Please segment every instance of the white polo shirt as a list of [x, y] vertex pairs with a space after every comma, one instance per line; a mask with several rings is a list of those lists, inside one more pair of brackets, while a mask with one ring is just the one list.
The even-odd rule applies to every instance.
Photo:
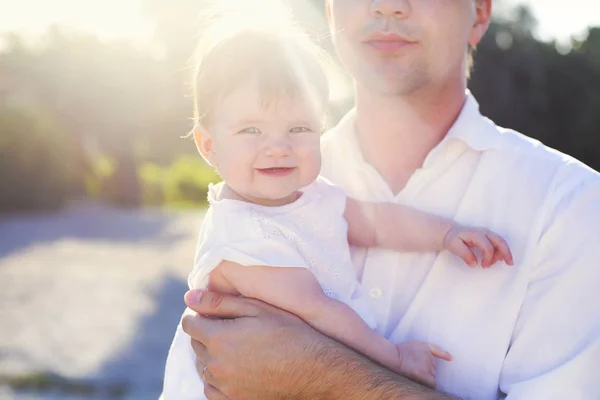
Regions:
[[323, 175], [357, 199], [405, 203], [467, 224], [489, 228], [506, 238], [513, 252], [516, 266], [497, 265], [490, 269], [472, 269], [448, 252], [433, 254], [402, 253], [374, 248], [353, 250], [353, 256], [364, 290], [369, 293], [378, 322], [378, 331], [396, 343], [410, 338], [439, 344], [454, 356], [453, 362], [439, 361], [437, 372], [438, 389], [465, 399], [490, 400], [507, 395], [508, 400], [567, 399], [600, 399], [600, 174], [576, 160], [513, 131], [501, 128], [480, 114], [476, 99], [467, 91], [465, 104], [458, 119], [442, 142], [430, 152], [421, 168], [416, 171], [402, 191], [395, 196], [377, 171], [362, 158], [354, 127], [355, 110], [351, 110], [323, 139]]

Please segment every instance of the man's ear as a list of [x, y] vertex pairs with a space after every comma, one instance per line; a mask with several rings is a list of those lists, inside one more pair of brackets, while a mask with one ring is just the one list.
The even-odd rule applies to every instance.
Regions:
[[213, 145], [213, 141], [211, 136], [209, 132], [205, 127], [200, 124], [195, 124], [193, 131], [193, 138], [199, 153], [205, 159], [207, 163], [214, 167], [216, 167], [215, 163]]
[[475, 22], [472, 28], [471, 33], [469, 40], [469, 44], [474, 47], [479, 43], [487, 30], [491, 19], [492, 9], [492, 0], [475, 0], [475, 10], [476, 14]]

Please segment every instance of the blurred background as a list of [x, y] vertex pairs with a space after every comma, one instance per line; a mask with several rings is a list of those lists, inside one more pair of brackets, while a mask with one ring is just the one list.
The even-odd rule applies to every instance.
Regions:
[[[207, 183], [220, 180], [196, 153], [192, 141], [183, 137], [191, 127], [190, 57], [202, 28], [203, 0], [0, 0], [0, 399], [154, 399], [160, 392], [163, 366], [171, 338], [183, 307], [182, 297], [193, 258], [198, 228], [202, 219]], [[571, 0], [567, 6], [559, 0], [494, 0], [494, 21], [476, 53], [474, 70], [469, 85], [485, 114], [500, 125], [515, 129], [573, 156], [595, 169], [600, 169], [600, 9], [585, 0]], [[324, 17], [323, 0], [290, 0], [297, 18], [331, 50]], [[334, 125], [353, 103], [348, 79], [340, 69], [335, 77], [327, 125]]]

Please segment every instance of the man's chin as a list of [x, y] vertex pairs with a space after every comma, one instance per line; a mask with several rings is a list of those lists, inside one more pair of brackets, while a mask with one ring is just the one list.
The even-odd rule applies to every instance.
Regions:
[[423, 74], [406, 72], [406, 73], [384, 73], [364, 79], [361, 86], [364, 88], [369, 88], [369, 92], [374, 92], [382, 96], [406, 96], [417, 92], [428, 84], [428, 80]]

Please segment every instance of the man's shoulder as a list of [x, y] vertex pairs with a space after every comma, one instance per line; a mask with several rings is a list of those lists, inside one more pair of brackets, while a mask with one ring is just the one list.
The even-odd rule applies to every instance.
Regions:
[[501, 127], [490, 123], [489, 129], [493, 129], [496, 140], [488, 158], [499, 167], [506, 169], [514, 183], [523, 182], [527, 184], [526, 189], [533, 189], [533, 186], [540, 185], [545, 187], [546, 201], [559, 201], [566, 196], [570, 196], [585, 192], [587, 188], [600, 186], [600, 173], [574, 157], [549, 146], [538, 140], [511, 129]]
[[594, 180], [600, 181], [600, 173], [572, 156], [549, 146], [537, 139], [529, 137], [515, 130], [498, 126], [490, 122], [487, 129], [493, 130], [496, 137], [495, 144], [492, 150], [497, 151], [499, 159], [516, 163], [522, 168], [532, 168], [537, 171], [543, 171], [570, 175], [581, 179]]

